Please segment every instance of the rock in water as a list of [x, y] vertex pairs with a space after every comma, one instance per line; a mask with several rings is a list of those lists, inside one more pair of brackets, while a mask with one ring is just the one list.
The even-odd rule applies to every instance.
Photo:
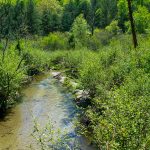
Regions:
[[58, 79], [62, 78], [61, 77], [61, 72], [53, 72], [51, 73], [53, 77], [53, 78]]

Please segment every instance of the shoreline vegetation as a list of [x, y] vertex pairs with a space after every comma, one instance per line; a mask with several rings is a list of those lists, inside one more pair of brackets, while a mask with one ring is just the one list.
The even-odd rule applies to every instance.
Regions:
[[[7, 110], [16, 103], [19, 97], [19, 92], [23, 84], [30, 81], [34, 76], [47, 70], [52, 70], [56, 72], [62, 72], [62, 76], [60, 76], [60, 80], [67, 89], [73, 91], [78, 98], [77, 103], [83, 108], [83, 112], [81, 116], [80, 127], [81, 132], [91, 140], [91, 142], [96, 144], [100, 150], [149, 150], [150, 148], [150, 63], [150, 0], [135, 0], [131, 1], [123, 0], [68, 0], [10, 0], [5, 1], [1, 0], [0, 3], [0, 115], [6, 114]], [[132, 39], [131, 33], [138, 38]]]
[[[128, 42], [128, 36], [122, 38], [123, 42], [113, 38], [108, 46], [104, 46], [100, 50], [96, 51], [86, 49], [62, 50], [49, 51], [45, 50], [37, 49], [37, 44], [39, 47], [39, 41], [34, 40], [26, 42], [22, 41], [22, 52], [27, 54], [27, 57], [21, 65], [18, 73], [11, 81], [9, 85], [12, 89], [13, 93], [17, 91], [21, 86], [22, 80], [27, 79], [27, 75], [33, 75], [44, 71], [45, 70], [53, 70], [53, 76], [59, 80], [70, 92], [71, 89], [76, 96], [77, 105], [83, 108], [80, 125], [81, 133], [90, 138], [91, 142], [99, 146], [106, 145], [106, 141], [110, 141], [110, 146], [112, 146], [116, 143], [119, 143], [119, 150], [125, 141], [127, 142], [126, 146], [135, 148], [139, 142], [139, 147], [148, 146], [149, 124], [149, 91], [150, 87], [149, 72], [149, 63], [150, 53], [148, 48], [150, 41], [149, 37], [145, 37], [141, 38], [140, 46], [136, 49], [131, 48], [131, 46], [125, 42]], [[14, 51], [15, 42], [14, 45], [9, 46], [8, 52], [5, 57], [5, 71], [10, 72], [9, 77], [15, 74], [9, 71], [14, 71], [18, 65], [14, 66], [16, 59], [16, 55], [17, 51]], [[147, 139], [146, 145], [141, 144]], [[28, 44], [27, 45], [25, 50], [24, 43]], [[131, 146], [129, 142], [136, 144]], [[11, 97], [15, 97], [14, 93]], [[124, 140], [119, 140], [124, 137]], [[13, 61], [13, 67], [11, 66]], [[138, 137], [140, 141], [137, 141]]]

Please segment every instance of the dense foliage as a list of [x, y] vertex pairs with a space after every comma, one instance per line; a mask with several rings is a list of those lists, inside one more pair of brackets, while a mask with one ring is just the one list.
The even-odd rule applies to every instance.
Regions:
[[[127, 0], [118, 0], [120, 1], [114, 0], [115, 1], [109, 0], [64, 0], [24, 0], [26, 1], [20, 0], [10, 0], [6, 1], [0, 0], [0, 17], [1, 21], [0, 26], [0, 36], [7, 36], [12, 37], [12, 33], [16, 32], [15, 33], [16, 36], [28, 34], [33, 34], [46, 35], [50, 32], [59, 31], [70, 31], [75, 18], [81, 14], [83, 15], [89, 25], [89, 26], [92, 36], [95, 28], [104, 28], [108, 26], [112, 21], [117, 20], [120, 29], [124, 32], [130, 31], [128, 15]], [[150, 29], [150, 0], [133, 0], [133, 9], [137, 31], [140, 33], [148, 33]]]
[[150, 45], [150, 0], [132, 0], [132, 6], [133, 14], [135, 22], [136, 30], [138, 34], [139, 44], [138, 48], [134, 49], [132, 45], [131, 34], [131, 28], [129, 23], [127, 1], [125, 0], [43, 0], [12, 0], [5, 1], [1, 0], [0, 3], [0, 115], [17, 99], [19, 90], [22, 85], [29, 77], [49, 69], [63, 69], [66, 74], [71, 78], [75, 80], [79, 83], [79, 88], [89, 91], [90, 98], [90, 102], [83, 110], [80, 127], [85, 135], [102, 150], [150, 150], [150, 105], [149, 101], [150, 97], [150, 53], [149, 49]]
[[[143, 149], [148, 150], [150, 147], [149, 140], [150, 132], [149, 134], [150, 111], [150, 104], [149, 102], [150, 94], [149, 62], [150, 54], [148, 46], [150, 41], [149, 37], [144, 44], [140, 44], [140, 47], [136, 50], [128, 48], [131, 46], [125, 47], [121, 43], [122, 41], [116, 39], [111, 41], [109, 46], [105, 47], [97, 52], [89, 51], [85, 49], [68, 52], [55, 52], [51, 55], [53, 56], [52, 60], [54, 68], [58, 68], [58, 64], [55, 64], [55, 60], [59, 60], [59, 67], [64, 69], [71, 70], [69, 74], [71, 78], [79, 79], [80, 86], [86, 90], [90, 90], [91, 102], [89, 106], [84, 109], [84, 115], [82, 114], [83, 120], [86, 118], [86, 123], [83, 121], [82, 127], [82, 132], [88, 137], [99, 147], [97, 148], [102, 150], [111, 149], [124, 150], [128, 149], [135, 150], [139, 150]], [[123, 42], [125, 43], [129, 40], [127, 36]], [[89, 137], [89, 132], [91, 133]], [[72, 75], [72, 71], [74, 72]]]
[[[38, 49], [35, 49], [29, 45], [31, 45], [31, 41], [30, 44], [27, 40], [25, 43], [22, 41], [21, 42], [21, 53], [16, 47], [16, 46], [17, 43], [15, 41], [13, 45], [11, 42], [8, 46], [7, 50], [3, 53], [1, 51], [0, 56], [0, 109], [1, 114], [11, 105], [9, 104], [13, 104], [17, 96], [18, 98], [18, 92], [22, 84], [27, 81], [27, 75], [33, 75], [38, 73], [50, 67], [48, 65], [49, 57], [48, 59], [49, 54]], [[26, 48], [25, 45], [28, 45]]]

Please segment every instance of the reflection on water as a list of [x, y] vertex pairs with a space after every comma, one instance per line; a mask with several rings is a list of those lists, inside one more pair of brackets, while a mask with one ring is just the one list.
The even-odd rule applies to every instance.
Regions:
[[[47, 122], [49, 117], [53, 124], [55, 129], [61, 128], [62, 131], [67, 129], [68, 133], [67, 133], [69, 136], [76, 137], [76, 135], [74, 131], [74, 128], [73, 121], [77, 113], [77, 110], [72, 100], [71, 95], [65, 93], [61, 91], [60, 87], [58, 85], [54, 84], [54, 79], [53, 79], [48, 75], [41, 75], [43, 76], [38, 76], [32, 84], [27, 87], [22, 91], [23, 95], [23, 103], [19, 104], [14, 108], [13, 108], [7, 116], [2, 120], [0, 120], [0, 150], [26, 150], [30, 149], [30, 144], [34, 143], [31, 134], [33, 130], [33, 116], [37, 118], [39, 123], [44, 126]], [[80, 149], [85, 150], [89, 150], [93, 149], [84, 141], [86, 140], [80, 140], [82, 144], [82, 145]]]

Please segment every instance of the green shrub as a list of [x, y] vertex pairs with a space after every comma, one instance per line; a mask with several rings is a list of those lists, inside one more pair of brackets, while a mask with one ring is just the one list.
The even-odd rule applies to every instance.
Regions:
[[56, 51], [51, 53], [50, 57], [51, 65], [56, 69], [65, 69], [66, 73], [69, 75], [67, 76], [78, 78], [79, 74], [79, 68], [81, 64], [84, 59], [88, 54], [91, 51], [89, 51], [85, 49], [80, 49], [82, 50], [74, 50], [70, 51], [72, 50], [66, 51]]
[[36, 43], [40, 41], [31, 41], [33, 40], [29, 41], [29, 40], [27, 41], [23, 41], [22, 44], [22, 54], [23, 52], [25, 56], [26, 56], [24, 60], [25, 62], [26, 69], [28, 73], [28, 75], [32, 75], [37, 74], [45, 70], [50, 68], [50, 53], [46, 51], [42, 50], [38, 48], [37, 47]]
[[[135, 72], [131, 74], [131, 78], [129, 77], [122, 87], [113, 91], [111, 91], [109, 95], [109, 100], [105, 101], [101, 99], [98, 100], [101, 105], [101, 110], [103, 107], [103, 115], [93, 114], [90, 116], [92, 121], [93, 121], [93, 125], [94, 139], [101, 149], [105, 149], [108, 147], [111, 149], [117, 149], [121, 150], [130, 149], [135, 150], [146, 149], [150, 149], [149, 138], [150, 132], [149, 134], [150, 110], [149, 97], [148, 95], [150, 87], [149, 88], [150, 82], [150, 80], [149, 80], [147, 75], [142, 75], [140, 71], [140, 73]], [[94, 117], [95, 119], [91, 118]]]
[[148, 9], [144, 6], [138, 6], [138, 10], [134, 12], [134, 16], [136, 28], [139, 33], [146, 33], [146, 29], [148, 29], [150, 24], [150, 14]]
[[[150, 115], [150, 106], [149, 102], [150, 94], [149, 96], [150, 90], [149, 67], [150, 63], [149, 58], [149, 50], [148, 45], [149, 38], [143, 44], [141, 41], [139, 48], [136, 50], [127, 51], [121, 50], [119, 45], [115, 45], [111, 44], [111, 46], [106, 48], [98, 54], [94, 56], [91, 55], [91, 61], [88, 57], [81, 69], [81, 80], [84, 87], [89, 89], [95, 91], [95, 98], [92, 99], [92, 104], [86, 112], [86, 117], [89, 119], [90, 123], [88, 126], [88, 132], [91, 131], [93, 136], [89, 138], [97, 145], [99, 149], [104, 149], [131, 150], [139, 150], [143, 149], [148, 150], [150, 147], [150, 135], [149, 131]], [[84, 65], [87, 65], [87, 67], [84, 71]], [[87, 132], [84, 133], [87, 134]]]
[[78, 78], [79, 76], [79, 68], [82, 62], [87, 55], [89, 51], [85, 49], [80, 49], [82, 50], [71, 51], [73, 52], [68, 51], [65, 56], [64, 59], [64, 65], [67, 70], [67, 74], [73, 77]]
[[68, 35], [67, 33], [53, 32], [55, 33], [50, 33], [48, 36], [43, 38], [41, 42], [42, 42], [41, 44], [43, 49], [48, 50], [54, 50], [63, 49], [67, 49], [68, 47]]
[[110, 33], [105, 30], [103, 30], [95, 29], [94, 34], [93, 36], [89, 36], [87, 39], [86, 44], [88, 49], [93, 50], [98, 50], [105, 46], [109, 44], [111, 39], [112, 39], [112, 33]]
[[102, 80], [100, 80], [104, 77], [103, 74], [102, 66], [101, 65], [100, 60], [97, 56], [97, 54], [93, 53], [89, 53], [87, 57], [84, 59], [79, 71], [80, 71], [80, 79], [82, 84], [84, 88], [90, 90], [90, 91], [92, 95], [96, 93], [96, 89], [98, 84], [101, 84], [99, 83], [104, 81]]
[[24, 61], [22, 61], [22, 59], [17, 53], [14, 49], [14, 47], [10, 47], [9, 50], [6, 51], [5, 54], [4, 60], [2, 60], [2, 53], [0, 53], [0, 109], [1, 111], [5, 111], [10, 103], [9, 101], [15, 98], [17, 93], [16, 92], [20, 87], [22, 79], [23, 81], [25, 69], [23, 67]]
[[[118, 82], [122, 82], [123, 75], [123, 71], [125, 71], [125, 65], [123, 62], [122, 64], [118, 66], [122, 57], [120, 50], [118, 49], [113, 50], [112, 47], [107, 47], [97, 53], [93, 53], [89, 52], [86, 57], [83, 61], [79, 69], [80, 75], [80, 79], [82, 83], [84, 88], [90, 90], [90, 91], [92, 95], [96, 94], [97, 95], [100, 91], [98, 90], [102, 89], [104, 89], [100, 92], [107, 93], [107, 91], [117, 85], [122, 84]], [[121, 71], [120, 67], [121, 65], [122, 69]], [[122, 73], [122, 77], [121, 75]]]
[[[79, 82], [84, 90], [90, 91], [91, 101], [90, 105], [82, 111], [86, 114], [85, 118], [88, 123], [84, 127], [89, 132], [84, 134], [88, 135], [90, 131], [90, 139], [97, 145], [99, 149], [106, 150], [104, 149], [127, 150], [150, 150], [150, 134], [149, 130], [150, 126], [150, 106], [149, 102], [150, 94], [150, 80], [149, 75], [150, 71], [150, 53], [149, 49], [150, 43], [150, 38], [145, 36], [139, 35], [140, 42], [137, 49], [132, 49], [131, 42], [128, 41], [129, 35], [122, 36], [120, 35], [114, 38], [106, 36], [101, 38], [105, 40], [104, 41], [100, 39], [100, 44], [98, 44], [95, 49], [99, 49], [99, 51], [91, 51], [83, 48], [79, 50], [62, 50], [49, 52], [39, 49], [44, 45], [37, 47], [36, 42], [30, 41], [22, 44], [23, 48], [20, 56], [13, 46], [6, 51], [4, 62], [1, 61], [0, 66], [0, 99], [2, 99], [0, 105], [2, 108], [2, 102], [8, 102], [7, 100], [15, 96], [16, 91], [18, 91], [26, 70], [30, 70], [35, 69], [39, 71], [42, 71], [48, 68], [63, 69], [71, 79], [73, 78]], [[101, 37], [101, 31], [99, 31], [91, 38]], [[26, 56], [17, 70], [18, 65], [23, 55]], [[70, 84], [66, 79], [65, 83], [70, 89]], [[110, 44], [104, 47], [105, 43]], [[0, 55], [0, 60], [2, 57], [2, 52]]]
[[[139, 46], [136, 50], [132, 49], [131, 42], [128, 41], [129, 35], [124, 36], [124, 37], [120, 35], [112, 39], [111, 36], [101, 37], [99, 31], [97, 34], [96, 31], [93, 37], [97, 35], [102, 38], [96, 49], [102, 44], [101, 50], [95, 52], [84, 49], [79, 50], [61, 51], [57, 51], [50, 53], [49, 58], [47, 62], [49, 61], [50, 67], [54, 65], [56, 69], [63, 69], [67, 72], [70, 77], [75, 78], [80, 81], [82, 88], [90, 91], [91, 101], [90, 105], [84, 110], [85, 112], [88, 123], [85, 127], [87, 131], [91, 133], [90, 138], [98, 147], [98, 148], [103, 150], [107, 149], [124, 150], [146, 150], [150, 149], [150, 134], [149, 130], [150, 126], [150, 106], [149, 102], [150, 94], [150, 81], [149, 77], [150, 63], [150, 57], [149, 44], [150, 39], [146, 37], [139, 36], [140, 41]], [[109, 43], [109, 45], [104, 47], [104, 45]], [[70, 86], [67, 80], [66, 84]], [[84, 133], [88, 136], [87, 132]]]
[[113, 20], [110, 25], [105, 28], [106, 30], [107, 31], [114, 35], [117, 35], [118, 34], [120, 30], [118, 25], [118, 21], [114, 20]]
[[50, 54], [50, 63], [52, 68], [55, 69], [64, 69], [64, 58], [67, 52], [68, 51], [56, 51], [51, 53]]
[[30, 75], [33, 75], [43, 71], [47, 69], [49, 69], [51, 63], [50, 62], [50, 57], [49, 53], [38, 49], [33, 46], [35, 43], [31, 40], [32, 41], [26, 41], [22, 40], [21, 43], [21, 48], [19, 52], [18, 51], [16, 48], [16, 42], [10, 43], [8, 47], [5, 52], [4, 59], [3, 58], [3, 52], [0, 52], [0, 111], [4, 112], [9, 107], [12, 102], [13, 104], [15, 100], [19, 90], [21, 86], [22, 81], [23, 81], [26, 74], [27, 72], [29, 76]]

